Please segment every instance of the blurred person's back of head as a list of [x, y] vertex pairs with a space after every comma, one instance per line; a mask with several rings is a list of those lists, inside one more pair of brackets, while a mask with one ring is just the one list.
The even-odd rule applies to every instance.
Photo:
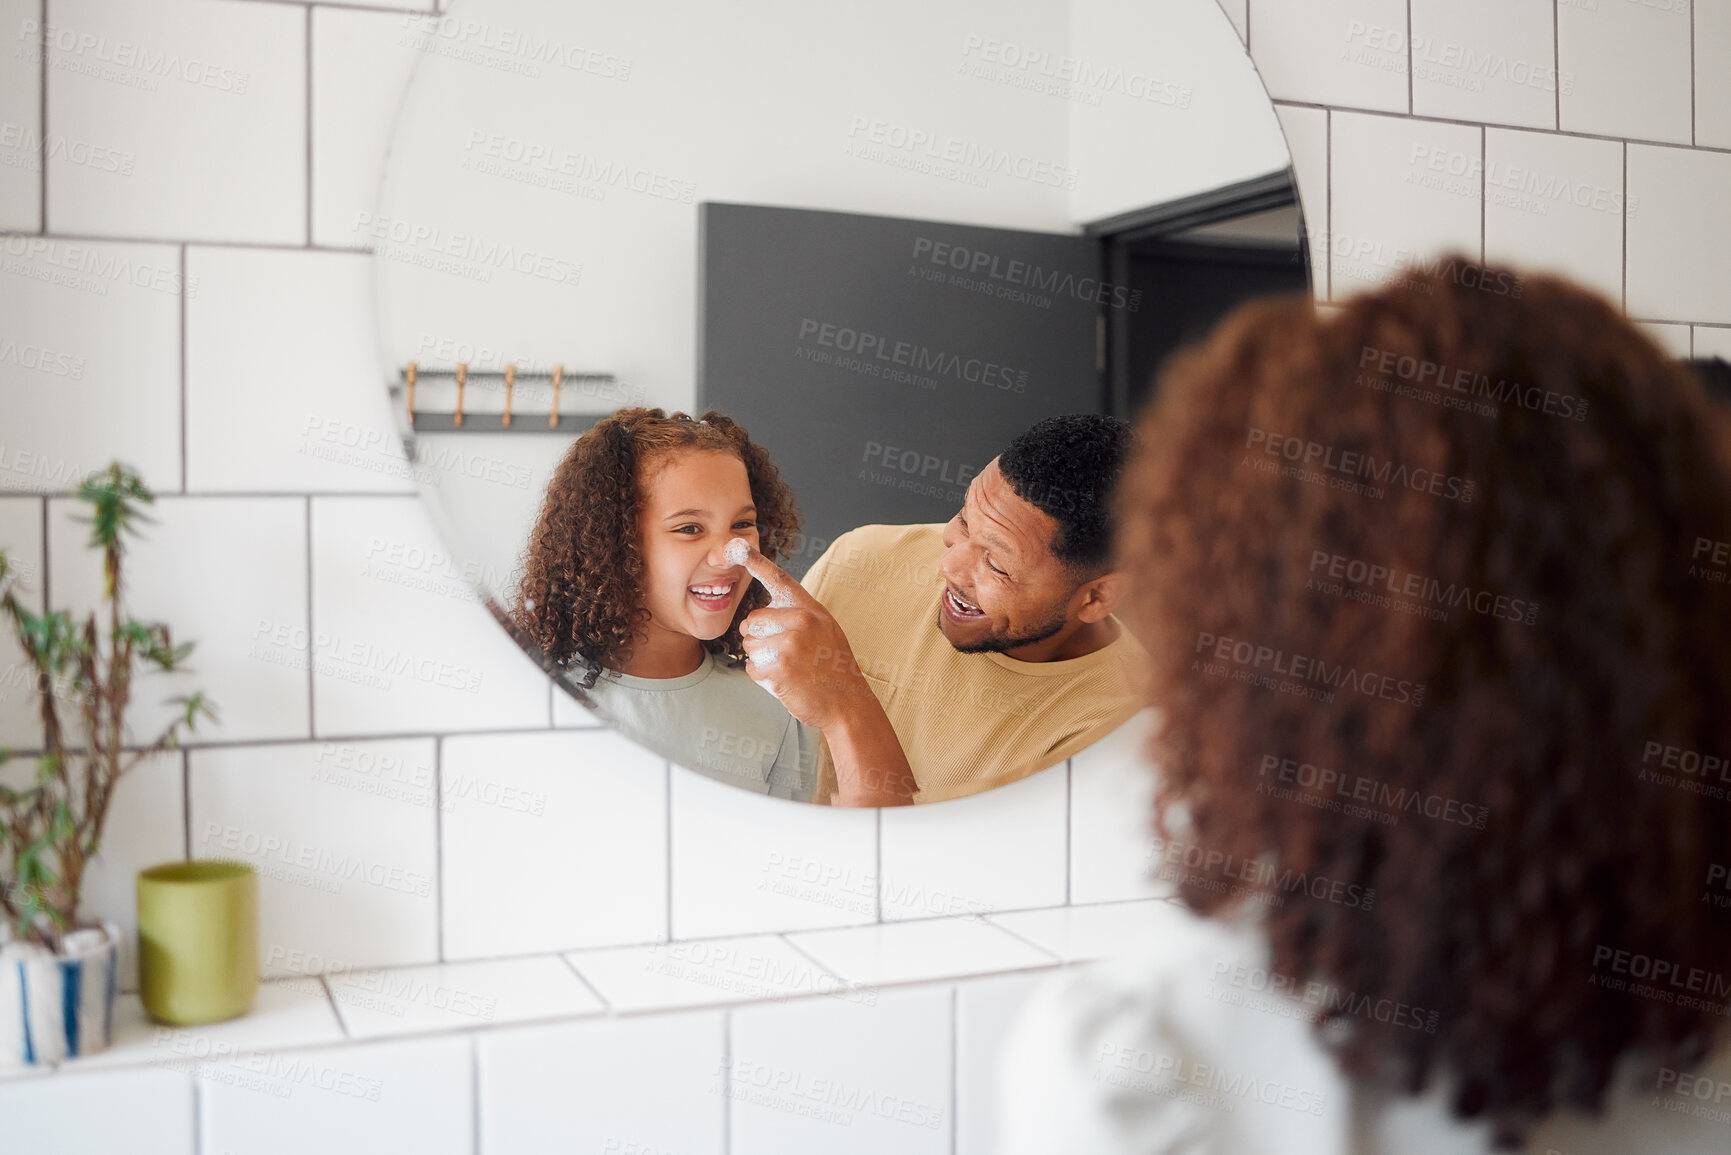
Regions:
[[[1324, 314], [1298, 298], [1249, 304], [1169, 368], [1138, 432], [1141, 454], [1123, 484], [1121, 565], [1137, 583], [1129, 616], [1152, 656], [1159, 833], [1200, 850], [1181, 897], [1204, 915], [1255, 911], [1280, 974], [1434, 1012], [1434, 1033], [1372, 1018], [1325, 1016], [1316, 1033], [1349, 1077], [1402, 1096], [1444, 1082], [1456, 1116], [1489, 1121], [1507, 1142], [1562, 1108], [1595, 1112], [1630, 1073], [1689, 1068], [1723, 1040], [1731, 976], [1731, 796], [1731, 450], [1700, 389], [1609, 303], [1568, 283], [1452, 262]], [[1343, 903], [1337, 884], [1375, 901]]]

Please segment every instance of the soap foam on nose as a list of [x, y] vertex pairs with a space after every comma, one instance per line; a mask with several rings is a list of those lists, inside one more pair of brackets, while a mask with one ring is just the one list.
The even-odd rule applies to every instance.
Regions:
[[[736, 566], [745, 566], [749, 558], [751, 547], [745, 539], [736, 537], [728, 541], [724, 546], [723, 557], [728, 564]], [[786, 586], [779, 582], [763, 582], [771, 597], [769, 608], [792, 608], [795, 602]]]

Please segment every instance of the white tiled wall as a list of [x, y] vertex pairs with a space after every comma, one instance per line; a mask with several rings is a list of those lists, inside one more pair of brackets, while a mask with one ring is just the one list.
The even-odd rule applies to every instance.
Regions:
[[[996, 1034], [1032, 978], [944, 981], [944, 976], [1049, 965], [1099, 949], [1114, 922], [1049, 909], [1159, 896], [1139, 722], [1069, 763], [982, 798], [900, 813], [826, 811], [757, 798], [649, 758], [587, 722], [510, 644], [472, 597], [415, 496], [377, 376], [367, 255], [348, 251], [377, 188], [396, 106], [414, 61], [401, 33], [417, 3], [312, 4], [227, 0], [0, 0], [0, 347], [34, 352], [0, 357], [0, 533], [33, 599], [87, 606], [97, 578], [67, 495], [80, 476], [119, 456], [162, 495], [129, 565], [134, 606], [199, 643], [191, 674], [140, 683], [134, 726], [161, 722], [160, 698], [202, 686], [221, 710], [187, 751], [155, 760], [123, 792], [88, 908], [130, 923], [132, 872], [160, 858], [238, 853], [260, 865], [265, 967], [278, 976], [328, 973], [340, 1020], [315, 996], [281, 984], [261, 995], [259, 1022], [319, 1016], [303, 1047], [363, 1037], [347, 1048], [296, 1051], [310, 1084], [285, 1099], [235, 1081], [154, 1069], [57, 1076], [0, 1085], [9, 1136], [74, 1130], [67, 1149], [82, 1150], [201, 1150], [441, 1150], [990, 1151]], [[1274, 98], [1291, 146], [1316, 262], [1318, 296], [1335, 300], [1444, 250], [1573, 275], [1606, 292], [1677, 353], [1731, 355], [1731, 0], [1225, 0]], [[450, 982], [500, 994], [493, 1030], [442, 1035], [449, 1008], [379, 1008], [347, 968], [396, 963], [415, 976], [443, 959]], [[818, 1119], [753, 1081], [832, 1078], [894, 1100], [904, 1117]], [[0, 640], [0, 740], [28, 749], [38, 738], [15, 651]], [[857, 998], [797, 998], [815, 978], [904, 985]], [[114, 61], [121, 41], [178, 55], [166, 74]], [[688, 942], [735, 935], [724, 959]], [[747, 966], [758, 985], [717, 987]], [[35, 48], [51, 27], [46, 82]]]

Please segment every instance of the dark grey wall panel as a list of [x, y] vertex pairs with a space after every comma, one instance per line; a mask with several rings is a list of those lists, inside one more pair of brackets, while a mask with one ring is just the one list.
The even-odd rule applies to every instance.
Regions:
[[798, 496], [807, 531], [804, 547], [787, 568], [801, 574], [835, 535], [860, 524], [945, 521], [958, 509], [968, 480], [1013, 438], [1039, 419], [1060, 413], [1101, 412], [1102, 390], [1095, 366], [1096, 318], [1103, 307], [1127, 308], [1122, 290], [1100, 285], [1098, 243], [1077, 237], [853, 214], [707, 203], [701, 207], [698, 403], [733, 415], [767, 448]]

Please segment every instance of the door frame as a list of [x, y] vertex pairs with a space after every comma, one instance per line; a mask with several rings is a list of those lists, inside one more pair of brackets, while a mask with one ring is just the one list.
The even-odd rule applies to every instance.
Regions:
[[[1224, 246], [1176, 237], [1194, 228], [1299, 203], [1291, 168], [1095, 221], [1083, 227], [1084, 236], [1098, 241], [1102, 280], [1117, 285], [1129, 284], [1130, 251], [1155, 251], [1176, 256], [1203, 256]], [[1129, 336], [1125, 317], [1116, 310], [1102, 307], [1098, 322], [1096, 367], [1099, 373], [1102, 412], [1130, 419]], [[1314, 283], [1308, 240], [1301, 207], [1297, 257]], [[1270, 261], [1291, 259], [1286, 249], [1268, 249]], [[1248, 244], [1234, 247], [1243, 256], [1265, 246]]]

